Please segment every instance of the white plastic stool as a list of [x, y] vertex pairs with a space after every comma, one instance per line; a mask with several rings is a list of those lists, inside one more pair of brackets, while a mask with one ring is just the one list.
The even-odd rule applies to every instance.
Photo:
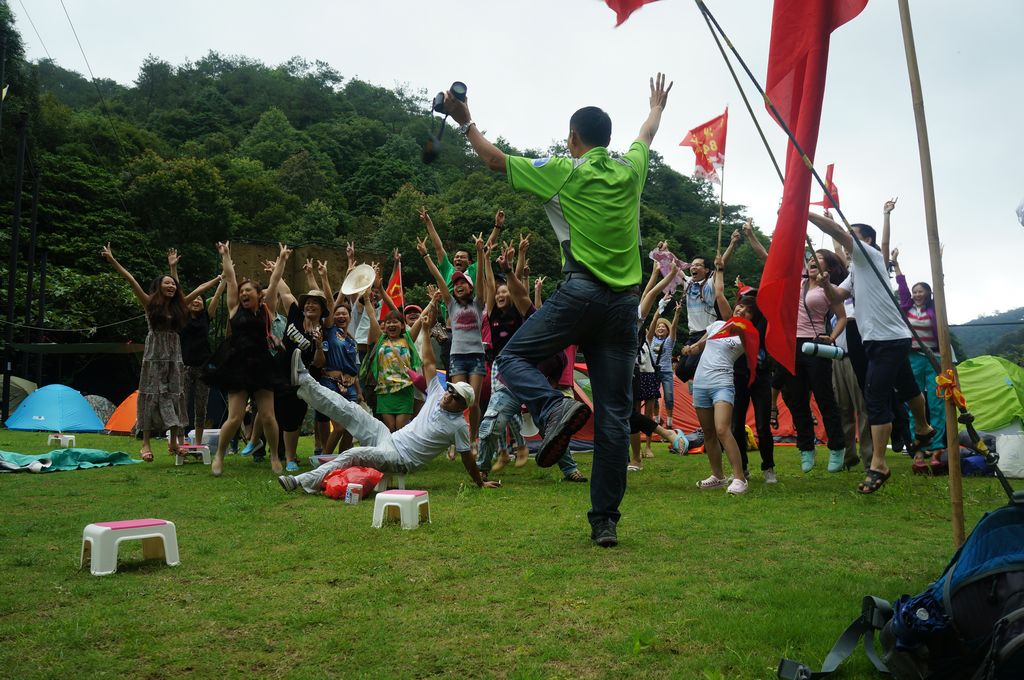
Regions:
[[203, 445], [183, 445], [178, 448], [180, 452], [176, 456], [176, 465], [180, 466], [184, 464], [189, 456], [193, 456], [197, 458], [201, 457], [204, 464], [211, 465], [211, 456], [209, 446]]
[[76, 440], [74, 435], [54, 434], [50, 434], [48, 438], [48, 446], [55, 443], [62, 448], [67, 448], [75, 446]]
[[373, 521], [372, 526], [380, 529], [386, 516], [389, 521], [400, 520], [403, 529], [416, 529], [423, 520], [430, 524], [429, 496], [427, 491], [417, 490], [395, 490], [378, 493], [375, 498]]
[[391, 486], [393, 481], [397, 478], [397, 489], [401, 490], [405, 490], [405, 473], [400, 473], [384, 472], [380, 481], [374, 489], [378, 493], [387, 491]]
[[147, 518], [142, 519], [95, 523], [86, 526], [83, 533], [80, 563], [80, 569], [89, 561], [91, 574], [96, 576], [116, 573], [119, 542], [126, 540], [142, 540], [143, 559], [164, 559], [169, 566], [176, 566], [180, 563], [174, 523], [161, 519]]

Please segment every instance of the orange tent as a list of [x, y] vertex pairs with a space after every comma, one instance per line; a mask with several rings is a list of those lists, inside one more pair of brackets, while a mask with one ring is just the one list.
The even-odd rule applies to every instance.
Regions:
[[124, 434], [129, 435], [134, 431], [137, 420], [137, 406], [138, 392], [137, 390], [123, 400], [108, 420], [105, 425], [107, 432], [113, 434]]

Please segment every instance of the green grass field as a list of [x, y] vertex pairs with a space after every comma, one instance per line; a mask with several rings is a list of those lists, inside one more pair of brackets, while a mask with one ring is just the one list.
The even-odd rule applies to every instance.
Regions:
[[[501, 471], [502, 489], [484, 491], [473, 486], [461, 465], [442, 458], [410, 478], [410, 487], [429, 490], [433, 523], [414, 531], [371, 528], [372, 502], [351, 505], [282, 490], [266, 465], [231, 455], [219, 480], [198, 462], [175, 468], [163, 442], [156, 442], [156, 463], [47, 474], [0, 475], [0, 676], [7, 678], [110, 677], [432, 678], [773, 678], [780, 655], [818, 667], [837, 636], [858, 613], [862, 595], [890, 598], [918, 591], [941, 572], [952, 552], [947, 478], [912, 477], [907, 457], [892, 456], [893, 477], [880, 493], [866, 497], [855, 493], [859, 473], [825, 473], [823, 452], [813, 473], [801, 475], [794, 447], [777, 447], [779, 485], [766, 486], [756, 470], [746, 497], [696, 489], [694, 483], [708, 474], [704, 456], [670, 457], [662, 445], [640, 473], [631, 474], [616, 549], [594, 548], [589, 540], [587, 485], [562, 483], [557, 472], [528, 467]], [[78, 567], [82, 528], [91, 522], [156, 516], [176, 522], [182, 565], [142, 562], [139, 542], [124, 543], [117, 575], [96, 578]], [[964, 504], [969, 530], [983, 513], [1006, 502], [995, 479], [966, 479]], [[0, 431], [0, 450], [46, 453], [46, 434]], [[125, 437], [78, 435], [78, 446], [138, 453], [138, 442]], [[841, 677], [877, 677], [861, 651]], [[589, 473], [590, 455], [581, 455], [581, 472]], [[305, 437], [299, 452], [308, 456], [312, 438]]]

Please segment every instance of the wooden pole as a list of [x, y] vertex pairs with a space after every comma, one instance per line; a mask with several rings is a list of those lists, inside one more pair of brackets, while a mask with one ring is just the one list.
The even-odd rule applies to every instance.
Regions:
[[[943, 372], [953, 369], [950, 339], [944, 291], [944, 279], [938, 230], [933, 177], [921, 84], [908, 0], [898, 0], [905, 49], [918, 139], [924, 197], [925, 211], [939, 347]], [[962, 481], [960, 466], [958, 428], [956, 411], [952, 401], [945, 401], [946, 439], [949, 469], [949, 479], [954, 543], [957, 548], [965, 541], [964, 528]]]
[[721, 244], [723, 232], [723, 220], [724, 198], [724, 161], [722, 164], [720, 176], [720, 201], [718, 221], [718, 232], [716, 252], [716, 258], [721, 256]]

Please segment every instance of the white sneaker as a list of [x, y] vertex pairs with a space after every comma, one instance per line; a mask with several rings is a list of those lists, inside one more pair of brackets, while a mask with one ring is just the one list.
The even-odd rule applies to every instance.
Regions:
[[297, 347], [293, 352], [290, 362], [290, 371], [289, 376], [291, 385], [295, 386], [299, 385], [303, 375], [308, 375], [308, 372], [303, 362], [301, 352]]
[[766, 484], [775, 484], [779, 482], [773, 467], [764, 471], [764, 480]]
[[748, 484], [745, 480], [738, 479], [734, 479], [729, 485], [727, 489], [727, 493], [733, 495], [739, 495], [747, 492]]
[[697, 487], [701, 489], [714, 489], [727, 486], [732, 480], [729, 478], [719, 478], [713, 475], [712, 475], [707, 478], [696, 483]]

